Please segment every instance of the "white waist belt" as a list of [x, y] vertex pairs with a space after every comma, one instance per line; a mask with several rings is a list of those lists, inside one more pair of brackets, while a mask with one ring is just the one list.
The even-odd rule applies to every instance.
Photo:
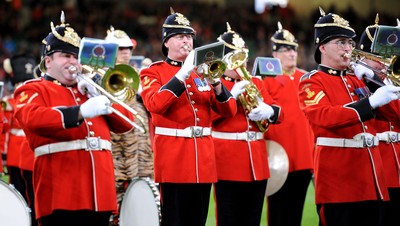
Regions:
[[359, 135], [356, 135], [354, 139], [336, 138], [318, 137], [317, 140], [316, 144], [320, 146], [340, 147], [351, 148], [362, 148], [369, 147], [378, 146], [379, 142], [379, 138], [370, 134], [363, 133]]
[[24, 129], [18, 129], [12, 128], [14, 129], [10, 129], [10, 133], [15, 136], [25, 136], [25, 134], [23, 130]]
[[188, 138], [199, 137], [207, 136], [211, 135], [211, 129], [210, 127], [206, 127], [192, 126], [193, 127], [188, 127], [184, 129], [176, 129], [160, 127], [156, 127], [155, 130], [155, 134], [162, 135], [180, 137], [184, 137]]
[[260, 140], [264, 139], [263, 134], [262, 132], [258, 132], [250, 131], [239, 133], [220, 132], [213, 131], [212, 134], [212, 135], [214, 138], [230, 140], [238, 140], [251, 141]]
[[388, 143], [400, 142], [400, 137], [399, 133], [391, 131], [387, 131], [382, 133], [377, 133], [376, 136], [378, 137], [379, 141], [384, 141]]
[[94, 137], [90, 137], [92, 138], [88, 138], [80, 140], [76, 140], [64, 142], [54, 143], [40, 146], [36, 148], [35, 149], [35, 157], [41, 156], [42, 155], [55, 153], [68, 151], [75, 150], [81, 150], [83, 149], [87, 151], [93, 151], [110, 150], [111, 152], [112, 146], [110, 141]]

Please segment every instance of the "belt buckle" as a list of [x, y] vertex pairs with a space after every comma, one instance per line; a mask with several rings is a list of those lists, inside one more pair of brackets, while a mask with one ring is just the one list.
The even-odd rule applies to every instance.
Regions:
[[195, 126], [191, 127], [191, 134], [192, 132], [191, 136], [192, 138], [194, 137], [198, 138], [196, 137], [202, 137], [203, 135], [203, 127], [202, 127]]
[[256, 140], [256, 132], [253, 131], [249, 131], [245, 133], [247, 133], [247, 139], [248, 141], [252, 141]]
[[100, 150], [100, 137], [87, 137], [86, 140], [87, 145], [86, 150]]
[[363, 138], [364, 143], [364, 147], [373, 147], [374, 145], [374, 137], [368, 136], [362, 136]]
[[393, 142], [397, 142], [398, 140], [398, 134], [396, 133], [389, 133], [388, 136], [389, 136], [389, 140], [393, 143]]

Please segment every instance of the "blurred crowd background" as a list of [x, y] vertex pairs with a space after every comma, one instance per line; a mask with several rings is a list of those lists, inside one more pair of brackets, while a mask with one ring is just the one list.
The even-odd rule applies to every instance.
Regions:
[[[62, 9], [65, 13], [66, 20], [78, 33], [82, 37], [105, 38], [108, 29], [112, 26], [116, 29], [121, 29], [127, 32], [130, 37], [136, 40], [137, 46], [133, 54], [147, 57], [154, 61], [165, 59], [161, 51], [161, 28], [165, 19], [170, 13], [170, 7], [186, 16], [191, 22], [197, 33], [195, 47], [215, 42], [218, 36], [226, 31], [226, 21], [230, 24], [232, 30], [239, 32], [243, 37], [250, 50], [249, 59], [250, 68], [256, 56], [271, 56], [271, 47], [270, 38], [277, 29], [277, 21], [281, 22], [284, 28], [292, 32], [299, 41], [299, 67], [309, 71], [316, 67], [313, 56], [314, 50], [313, 39], [314, 23], [318, 20], [320, 13], [317, 6], [304, 4], [304, 8], [313, 7], [311, 15], [306, 16], [296, 14], [291, 5], [291, 0], [285, 9], [278, 6], [267, 7], [262, 15], [254, 12], [254, 3], [249, 0], [238, 4], [239, 0], [232, 0], [222, 5], [215, 2], [202, 0], [194, 1], [140, 0], [51, 0], [44, 1], [32, 0], [1, 0], [0, 11], [0, 62], [14, 54], [25, 52], [33, 54], [40, 62], [41, 41], [49, 33], [51, 20], [55, 25], [60, 24], [60, 16]], [[361, 17], [352, 6], [345, 9], [336, 9], [334, 4], [323, 10], [327, 13], [331, 12], [346, 18], [359, 36], [367, 25], [374, 24], [376, 12], [372, 11]], [[380, 24], [389, 25], [396, 25], [397, 17], [379, 12]], [[0, 77], [4, 78], [4, 71], [0, 66]], [[366, 4], [374, 0], [365, 1]], [[236, 2], [230, 5], [229, 2]], [[398, 7], [397, 3], [393, 7]]]

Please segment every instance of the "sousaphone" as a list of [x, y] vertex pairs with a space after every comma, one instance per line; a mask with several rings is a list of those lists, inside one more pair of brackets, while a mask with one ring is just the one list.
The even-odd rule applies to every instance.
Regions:
[[270, 178], [268, 179], [266, 191], [266, 196], [272, 195], [279, 191], [284, 184], [287, 178], [289, 170], [289, 160], [285, 150], [280, 144], [274, 141], [270, 140], [266, 140], [267, 149], [268, 153], [268, 160], [270, 172]]

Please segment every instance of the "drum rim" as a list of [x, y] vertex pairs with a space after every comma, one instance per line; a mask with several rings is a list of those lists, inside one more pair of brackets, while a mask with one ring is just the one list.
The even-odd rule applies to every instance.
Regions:
[[[122, 199], [121, 204], [121, 208], [123, 206], [126, 194], [131, 190], [135, 183], [136, 183], [139, 181], [143, 181], [147, 183], [147, 184], [150, 188], [154, 197], [156, 206], [158, 211], [158, 219], [160, 223], [161, 221], [161, 211], [160, 198], [160, 194], [158, 189], [156, 186], [155, 182], [149, 177], [136, 177], [132, 179], [127, 188]], [[119, 221], [121, 224], [122, 215], [120, 211], [119, 216]]]
[[0, 179], [0, 186], [4, 185], [4, 187], [5, 187], [14, 194], [15, 194], [18, 199], [23, 205], [25, 207], [25, 211], [24, 212], [28, 218], [27, 221], [29, 226], [31, 225], [31, 210], [26, 201], [21, 194], [13, 185], [8, 183], [2, 179]]

